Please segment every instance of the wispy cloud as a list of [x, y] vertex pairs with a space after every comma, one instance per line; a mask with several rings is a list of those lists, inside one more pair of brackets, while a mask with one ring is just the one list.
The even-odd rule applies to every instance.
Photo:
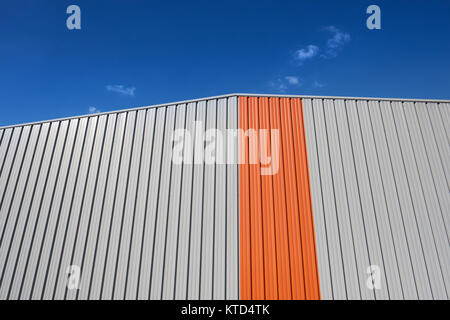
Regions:
[[301, 62], [310, 59], [314, 57], [318, 54], [319, 50], [319, 47], [311, 44], [312, 45], [309, 45], [305, 48], [299, 49], [295, 51], [294, 56], [295, 59], [300, 61]]
[[89, 113], [98, 113], [101, 111], [95, 107], [89, 107]]
[[347, 33], [342, 31], [336, 27], [334, 26], [328, 26], [323, 28], [323, 30], [328, 32], [331, 33], [331, 38], [327, 39], [326, 49], [325, 53], [321, 54], [321, 57], [325, 58], [329, 58], [336, 57], [338, 53], [342, 48], [346, 44], [351, 41], [351, 36]]
[[300, 78], [296, 76], [283, 76], [285, 77], [281, 77], [274, 80], [269, 83], [272, 88], [282, 93], [287, 91], [287, 90], [295, 87], [299, 87], [303, 84]]
[[300, 81], [299, 77], [295, 76], [285, 76], [284, 79], [291, 85], [297, 85], [301, 82]]
[[123, 85], [107, 85], [106, 88], [109, 91], [117, 93], [121, 95], [128, 96], [134, 96], [136, 88], [134, 87], [126, 87]]
[[313, 84], [312, 85], [313, 88], [322, 88], [326, 85], [322, 83], [317, 80], [314, 80]]

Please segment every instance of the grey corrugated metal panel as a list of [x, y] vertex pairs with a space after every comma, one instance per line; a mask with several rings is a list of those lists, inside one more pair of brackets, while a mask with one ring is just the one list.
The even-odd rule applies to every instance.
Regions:
[[330, 153], [328, 149], [328, 138], [325, 120], [325, 113], [323, 105], [323, 100], [317, 99], [313, 101], [314, 122], [316, 133], [316, 139], [318, 155], [318, 162], [320, 171], [321, 189], [324, 194], [328, 194], [333, 196], [322, 198], [324, 211], [323, 210], [324, 217], [325, 231], [327, 235], [329, 250], [329, 255], [332, 289], [332, 295], [333, 299], [346, 299], [347, 297], [342, 251], [341, 235], [339, 231], [338, 218], [336, 211], [336, 197], [334, 189], [331, 164], [330, 161]]
[[81, 148], [81, 156], [79, 161], [75, 178], [75, 183], [72, 194], [68, 195], [70, 198], [70, 204], [68, 210], [69, 219], [67, 223], [63, 239], [62, 250], [59, 255], [58, 275], [64, 274], [64, 277], [59, 275], [54, 294], [58, 299], [66, 298], [67, 294], [66, 289], [66, 283], [68, 268], [73, 265], [72, 263], [74, 248], [79, 236], [80, 221], [82, 220], [83, 212], [83, 207], [85, 203], [86, 192], [88, 184], [90, 168], [93, 156], [95, 141], [97, 137], [97, 132], [99, 120], [96, 116], [88, 120], [86, 128], [83, 135], [83, 144]]
[[[26, 140], [26, 136], [22, 140], [22, 134], [25, 128], [29, 128], [29, 126], [21, 128], [14, 128], [10, 140], [9, 140], [5, 156], [0, 171], [0, 195], [2, 195], [0, 198], [0, 207], [1, 207], [5, 192], [7, 186], [12, 173], [13, 173], [13, 168], [19, 147], [23, 148]], [[2, 220], [5, 215], [0, 218], [0, 226], [3, 225]]]
[[317, 143], [316, 139], [315, 116], [314, 111], [315, 105], [311, 99], [303, 99], [303, 108], [307, 149], [308, 156], [311, 190], [311, 194], [313, 209], [316, 238], [317, 254], [319, 263], [318, 265], [322, 299], [332, 299], [332, 292], [331, 272], [329, 258], [328, 240], [325, 226], [324, 215], [323, 196], [321, 188], [321, 182]]
[[19, 298], [21, 293], [25, 266], [29, 257], [27, 253], [29, 247], [33, 243], [31, 238], [38, 214], [37, 206], [38, 200], [44, 189], [44, 181], [49, 165], [49, 159], [53, 145], [55, 140], [57, 125], [42, 124], [42, 137], [39, 142], [39, 146], [36, 152], [36, 159], [40, 159], [33, 166], [30, 175], [31, 177], [32, 189], [28, 189], [27, 195], [24, 200], [24, 203], [22, 207], [23, 213], [26, 217], [17, 249], [15, 244], [14, 248], [17, 254], [12, 253], [6, 263], [6, 269], [2, 286], [2, 298]]
[[[187, 295], [187, 283], [189, 268], [189, 248], [191, 231], [191, 218], [192, 212], [191, 208], [193, 189], [193, 177], [194, 167], [193, 163], [194, 155], [194, 150], [193, 146], [194, 138], [194, 126], [196, 119], [196, 103], [188, 103], [186, 111], [186, 118], [185, 129], [192, 134], [190, 135], [185, 135], [183, 142], [183, 157], [185, 162], [182, 165], [182, 180], [180, 193], [180, 209], [177, 251], [175, 287], [175, 299], [186, 299]], [[183, 233], [179, 231], [183, 229]]]
[[169, 196], [172, 168], [172, 134], [175, 127], [176, 119], [176, 106], [170, 106], [166, 108], [165, 128], [163, 134], [163, 143], [161, 157], [161, 167], [159, 172], [160, 176], [157, 191], [156, 215], [155, 224], [155, 231], [153, 243], [153, 252], [151, 262], [150, 295], [150, 299], [161, 299], [164, 267], [164, 253], [166, 246], [166, 240]]
[[66, 181], [63, 189], [64, 195], [58, 207], [58, 211], [60, 215], [59, 221], [53, 237], [53, 249], [50, 250], [51, 252], [48, 264], [48, 273], [47, 280], [44, 284], [45, 288], [43, 289], [45, 298], [55, 298], [62, 299], [60, 295], [56, 295], [58, 281], [64, 282], [66, 278], [66, 266], [61, 267], [62, 253], [66, 244], [66, 240], [71, 216], [71, 208], [75, 190], [78, 178], [79, 166], [85, 142], [86, 132], [88, 123], [87, 119], [72, 120], [76, 125], [76, 129], [71, 155], [69, 161], [69, 167], [66, 173]]
[[[226, 180], [226, 153], [224, 149], [226, 141], [226, 137], [221, 136], [216, 141], [215, 152], [216, 156], [215, 173], [215, 200], [213, 222], [213, 251], [212, 290], [212, 299], [225, 299], [226, 261], [226, 245], [227, 247], [226, 230], [227, 225], [226, 216], [226, 203], [227, 199]], [[217, 131], [221, 133], [226, 133], [227, 115], [227, 99], [220, 99], [217, 101], [216, 124]]]
[[141, 277], [140, 272], [142, 252], [143, 252], [143, 241], [146, 228], [148, 228], [148, 222], [146, 210], [148, 195], [150, 174], [153, 152], [153, 146], [154, 136], [159, 133], [155, 132], [155, 131], [156, 109], [146, 111], [146, 118], [142, 150], [141, 169], [139, 176], [139, 187], [136, 199], [135, 209], [135, 225], [133, 230], [130, 254], [128, 263], [128, 276], [126, 284], [126, 299], [137, 299], [139, 297], [139, 286]]
[[[0, 257], [4, 262], [0, 291], [3, 298], [63, 299], [134, 298], [186, 298], [188, 293], [193, 293], [195, 298], [238, 298], [238, 238], [237, 165], [213, 165], [183, 163], [181, 167], [172, 164], [173, 128], [186, 128], [194, 135], [194, 120], [201, 120], [207, 128], [223, 130], [237, 127], [237, 98], [229, 98], [195, 102], [154, 109], [131, 111], [66, 120], [4, 130], [1, 146], [5, 151], [5, 179], [10, 176], [11, 183], [5, 183], [4, 206], [18, 209], [5, 226], [4, 242], [10, 250], [2, 251]], [[80, 290], [67, 290], [69, 265], [81, 266]], [[195, 137], [197, 143], [196, 156], [203, 158], [204, 132]], [[232, 145], [234, 153], [237, 157], [237, 136]], [[5, 146], [7, 133], [11, 141]]]
[[[161, 297], [163, 299], [174, 299], [175, 293], [175, 274], [177, 255], [177, 248], [180, 229], [178, 228], [181, 209], [180, 209], [182, 181], [183, 163], [172, 163], [171, 166], [172, 166], [169, 184], [170, 184], [169, 196], [167, 212], [167, 219], [165, 235], [165, 243], [163, 257], [163, 269]], [[176, 115], [175, 130], [184, 130], [186, 125], [186, 118], [187, 114], [186, 109], [186, 105], [183, 104], [176, 107]], [[170, 140], [173, 146], [175, 142], [173, 135]], [[184, 148], [184, 139], [182, 148]], [[183, 228], [181, 232], [186, 231]]]
[[1, 186], [3, 187], [0, 196], [0, 208], [1, 212], [0, 223], [0, 249], [2, 245], [5, 235], [5, 231], [7, 232], [8, 221], [10, 222], [10, 204], [16, 192], [17, 181], [22, 171], [24, 158], [28, 150], [27, 151], [31, 129], [30, 125], [23, 128], [23, 129], [13, 156], [10, 163], [7, 163], [5, 167], [5, 171], [0, 180]]
[[[430, 296], [427, 291], [425, 294], [426, 298], [434, 298], [438, 289], [442, 282], [440, 268], [438, 264], [438, 259], [435, 244], [434, 246], [433, 236], [429, 219], [429, 214], [426, 205], [416, 160], [416, 155], [413, 148], [413, 140], [410, 139], [409, 126], [401, 103], [393, 103], [392, 108], [393, 113], [400, 146], [404, 162], [408, 184], [410, 190], [413, 207], [413, 211], [417, 220], [421, 242], [424, 252], [427, 271], [427, 276], [430, 288]], [[419, 275], [423, 277], [426, 275]]]
[[[193, 190], [199, 191], [192, 194], [191, 215], [191, 221], [189, 253], [188, 291], [187, 298], [190, 299], [200, 299], [200, 290], [199, 285], [200, 281], [201, 249], [201, 237], [203, 201], [204, 183], [204, 166], [194, 165], [193, 182]], [[194, 163], [203, 162], [204, 156], [203, 152], [204, 142], [204, 136], [203, 131], [206, 124], [206, 102], [201, 101], [197, 105], [197, 110], [196, 119], [201, 122], [196, 124], [197, 126], [201, 124], [202, 130], [195, 133], [194, 142]]]
[[[430, 119], [430, 123], [433, 134], [438, 150], [440, 160], [442, 167], [443, 165], [445, 179], [447, 184], [447, 188], [450, 189], [450, 161], [446, 161], [450, 158], [450, 142], [446, 134], [446, 130], [443, 117], [442, 117], [439, 109], [441, 105], [434, 103], [428, 103], [425, 108], [427, 112]], [[448, 121], [447, 123], [447, 127], [450, 126]]]
[[[412, 298], [427, 299], [431, 298], [431, 291], [428, 279], [427, 269], [423, 252], [422, 240], [420, 235], [417, 221], [415, 208], [412, 201], [412, 195], [410, 191], [410, 184], [405, 167], [404, 148], [400, 139], [392, 106], [390, 102], [381, 102], [380, 107], [383, 129], [386, 138], [387, 148], [385, 152], [389, 157], [392, 168], [392, 173], [394, 182], [395, 192], [387, 194], [389, 201], [393, 208], [393, 212], [400, 212], [392, 216], [401, 218], [405, 234], [407, 245], [407, 252], [409, 253], [412, 265], [414, 281], [416, 289], [415, 293], [411, 292], [410, 284], [407, 279], [403, 280], [404, 298]], [[388, 178], [390, 176], [388, 170], [382, 170]], [[401, 276], [407, 278], [409, 276], [402, 273]], [[399, 208], [395, 205], [397, 199]], [[399, 236], [400, 231], [396, 231], [397, 236]]]
[[[335, 107], [336, 122], [338, 129], [338, 143], [341, 154], [341, 158], [343, 170], [344, 187], [346, 192], [346, 197], [348, 205], [348, 212], [354, 246], [354, 251], [357, 267], [357, 276], [359, 280], [359, 290], [360, 296], [356, 296], [349, 294], [348, 299], [369, 299], [371, 300], [375, 298], [373, 290], [369, 290], [366, 286], [366, 278], [367, 280], [366, 270], [370, 263], [370, 258], [368, 248], [367, 239], [365, 231], [364, 218], [362, 214], [362, 208], [360, 200], [358, 184], [355, 166], [353, 146], [350, 131], [345, 101], [341, 100], [335, 100]], [[341, 212], [342, 216], [347, 212]]]
[[324, 100], [324, 120], [327, 136], [328, 159], [330, 163], [331, 173], [331, 181], [335, 196], [334, 200], [336, 208], [335, 212], [337, 229], [339, 233], [340, 248], [342, 253], [342, 259], [343, 265], [345, 286], [341, 295], [344, 297], [360, 298], [360, 290], [355, 253], [353, 235], [351, 230], [352, 226], [348, 212], [349, 212], [346, 194], [345, 178], [343, 172], [343, 165], [341, 161], [341, 157], [338, 139], [339, 135], [337, 127], [334, 102], [331, 100]]
[[33, 294], [35, 298], [40, 299], [44, 294], [45, 286], [48, 276], [49, 261], [54, 247], [55, 239], [53, 236], [56, 232], [61, 216], [60, 207], [64, 194], [64, 185], [66, 185], [67, 174], [70, 164], [70, 160], [73, 150], [75, 135], [78, 125], [78, 120], [72, 120], [69, 122], [65, 140], [63, 152], [59, 160], [54, 163], [59, 165], [55, 184], [54, 184], [48, 210], [45, 231], [41, 243], [41, 249], [36, 277]]
[[127, 272], [130, 252], [130, 247], [133, 240], [134, 224], [136, 213], [136, 198], [139, 191], [139, 180], [140, 170], [143, 153], [142, 147], [144, 142], [144, 138], [146, 121], [146, 110], [138, 110], [136, 114], [133, 137], [133, 142], [131, 148], [131, 158], [128, 162], [128, 169], [125, 196], [125, 201], [122, 210], [122, 220], [120, 226], [119, 239], [119, 243], [114, 274], [114, 286], [113, 297], [116, 299], [126, 299], [126, 294]]
[[[88, 297], [93, 266], [95, 260], [97, 239], [101, 222], [102, 214], [101, 210], [107, 176], [108, 165], [114, 136], [115, 121], [116, 115], [102, 116], [106, 123], [105, 125], [101, 119], [102, 126], [104, 131], [100, 130], [98, 134], [103, 134], [102, 145], [100, 153], [100, 157], [98, 167], [92, 166], [91, 168], [97, 173], [95, 178], [94, 189], [95, 194], [88, 212], [90, 212], [90, 223], [88, 224], [89, 232], [86, 232], [86, 244], [83, 249], [83, 255], [79, 264], [81, 272], [80, 285], [79, 298], [84, 299]], [[50, 271], [49, 273], [52, 277], [47, 282], [54, 283], [56, 275], [56, 263], [58, 259], [51, 259], [49, 263], [50, 265]], [[63, 232], [67, 223], [68, 215], [62, 212], [61, 227], [58, 229]], [[54, 252], [58, 253], [61, 252], [61, 246], [56, 243]], [[43, 297], [48, 299], [53, 296], [53, 291], [49, 290], [48, 295]], [[53, 236], [57, 239], [64, 236], [58, 233]], [[100, 140], [96, 139], [98, 144]]]
[[3, 129], [4, 133], [2, 137], [2, 142], [0, 146], [0, 177], [2, 176], [3, 172], [4, 164], [6, 156], [7, 156], [10, 143], [12, 135], [14, 128], [9, 128], [7, 129]]
[[212, 296], [213, 249], [214, 240], [213, 239], [213, 233], [214, 229], [213, 221], [215, 213], [214, 209], [215, 195], [215, 163], [211, 163], [209, 159], [213, 159], [214, 155], [215, 142], [211, 142], [212, 137], [209, 135], [216, 126], [216, 101], [208, 101], [206, 108], [205, 144], [204, 155], [205, 163], [204, 168], [203, 187], [204, 189], [203, 196], [202, 217], [200, 233], [201, 231], [200, 256], [200, 268], [199, 272], [200, 276], [200, 299], [210, 300]]
[[[441, 157], [441, 151], [438, 145], [438, 137], [435, 132], [439, 130], [438, 126], [434, 127], [430, 120], [428, 110], [433, 108], [432, 106], [421, 103], [416, 103], [415, 108], [420, 130], [425, 148], [427, 162], [431, 170], [431, 173], [433, 188], [437, 196], [437, 201], [443, 222], [443, 226], [445, 230], [447, 241], [447, 243], [450, 229], [450, 215], [444, 213], [450, 212], [450, 200], [448, 187], [449, 185], [446, 176], [448, 173], [444, 168], [445, 159], [450, 159]], [[450, 286], [447, 286], [448, 290], [450, 290]]]
[[[239, 221], [238, 208], [239, 204], [238, 197], [238, 166], [234, 165], [227, 165], [226, 170], [226, 190], [227, 194], [226, 205], [226, 234], [227, 238], [226, 249], [226, 275], [225, 279], [226, 293], [225, 295], [226, 299], [235, 299], [239, 298]], [[227, 129], [238, 129], [238, 104], [237, 97], [229, 97], [227, 103]], [[227, 156], [228, 164], [237, 163], [238, 151], [237, 153], [238, 139], [237, 135], [233, 137], [227, 136]]]
[[413, 148], [415, 165], [417, 169], [422, 193], [425, 203], [425, 211], [428, 217], [431, 231], [431, 236], [437, 251], [437, 260], [435, 260], [435, 269], [429, 274], [432, 280], [433, 297], [436, 299], [447, 299], [448, 297], [445, 278], [449, 272], [447, 268], [449, 260], [449, 244], [444, 222], [442, 208], [436, 193], [436, 186], [433, 180], [433, 173], [432, 166], [436, 165], [435, 163], [431, 164], [429, 160], [429, 156], [424, 145], [424, 139], [422, 129], [417, 118], [416, 107], [414, 103], [404, 103], [403, 108], [406, 120], [409, 137]]
[[386, 274], [384, 258], [381, 245], [379, 233], [379, 227], [373, 201], [372, 189], [370, 183], [367, 161], [367, 156], [365, 152], [358, 107], [356, 101], [348, 100], [346, 104], [350, 134], [355, 164], [357, 181], [361, 206], [362, 213], [369, 251], [369, 260], [371, 264], [379, 267], [381, 271], [381, 289], [375, 291], [376, 299], [387, 299], [389, 296], [386, 280]]
[[[328, 260], [332, 258], [325, 249], [330, 245], [330, 231], [339, 233], [344, 255], [351, 247], [349, 239], [344, 236], [349, 229], [338, 223], [332, 224], [321, 218], [333, 205], [329, 203], [323, 207], [322, 199], [347, 198], [349, 215], [360, 288], [362, 298], [370, 298], [373, 292], [366, 287], [367, 276], [366, 269], [369, 265], [378, 265], [381, 269], [381, 290], [374, 290], [377, 299], [447, 299], [447, 290], [449, 251], [447, 232], [443, 208], [448, 206], [448, 187], [442, 155], [449, 151], [442, 106], [422, 103], [363, 100], [312, 100], [304, 99], [305, 126], [310, 164], [310, 171], [321, 284], [322, 298], [331, 298], [336, 291], [334, 282], [325, 273], [337, 268], [340, 272], [340, 265], [330, 264]], [[348, 209], [341, 201], [336, 201], [335, 211], [339, 218], [343, 218], [342, 212]], [[323, 161], [330, 156], [330, 169]], [[344, 271], [350, 262], [344, 257]], [[354, 299], [360, 296], [349, 294], [348, 298]], [[336, 174], [340, 167], [344, 174]], [[334, 188], [323, 186], [329, 182]], [[347, 293], [350, 284], [346, 278]], [[323, 147], [327, 138], [328, 148]], [[333, 120], [333, 115], [336, 120], [337, 131]], [[342, 160], [343, 168], [338, 164]], [[346, 191], [338, 190], [339, 186]]]
[[376, 101], [369, 101], [368, 106], [368, 117], [370, 121], [370, 127], [373, 136], [375, 152], [377, 163], [378, 180], [380, 179], [384, 204], [381, 214], [381, 219], [386, 222], [384, 225], [389, 233], [387, 236], [393, 245], [392, 249], [395, 257], [396, 266], [393, 267], [398, 269], [397, 274], [393, 273], [393, 275], [398, 277], [389, 282], [390, 295], [391, 299], [417, 299], [417, 292], [415, 284], [413, 267], [401, 212], [397, 195], [396, 183], [394, 178], [389, 149], [388, 150], [385, 126], [381, 117], [380, 103]]
[[2, 129], [0, 131], [0, 146], [2, 143], [3, 138], [4, 132], [6, 130]]
[[[397, 252], [393, 239], [392, 228], [392, 224], [385, 194], [385, 186], [382, 179], [381, 170], [379, 160], [379, 151], [377, 148], [373, 132], [373, 123], [370, 116], [369, 109], [367, 101], [362, 101], [358, 103], [358, 112], [363, 141], [364, 152], [366, 156], [366, 162], [374, 211], [382, 253], [388, 290], [389, 294], [389, 299], [403, 299], [403, 292], [400, 280]], [[368, 102], [373, 105], [373, 100]]]
[[437, 106], [439, 106], [440, 117], [441, 116], [445, 131], [447, 139], [447, 141], [450, 141], [450, 125], [448, 125], [450, 122], [450, 102], [448, 103], [441, 103]]
[[[16, 289], [20, 286], [20, 282], [14, 277], [19, 261], [23, 263], [25, 261], [26, 255], [25, 254], [19, 255], [23, 246], [25, 235], [29, 236], [31, 232], [26, 232], [31, 212], [30, 207], [34, 197], [38, 179], [42, 164], [46, 145], [48, 140], [48, 134], [50, 125], [46, 125], [37, 125], [40, 129], [40, 134], [38, 144], [35, 151], [35, 157], [31, 169], [30, 169], [28, 182], [20, 204], [16, 212], [18, 212], [20, 217], [15, 233], [10, 246], [11, 250], [7, 256], [7, 261], [2, 262], [4, 266], [2, 272], [0, 286], [0, 298], [4, 299], [10, 296], [13, 280], [16, 280]], [[35, 216], [38, 214], [34, 213], [32, 214]], [[17, 297], [17, 290], [15, 297]]]
[[132, 148], [134, 143], [136, 124], [136, 112], [127, 112], [123, 138], [119, 160], [118, 172], [116, 178], [116, 184], [111, 211], [111, 216], [110, 227], [108, 232], [106, 250], [106, 255], [104, 263], [104, 277], [102, 281], [101, 299], [111, 299], [115, 298], [115, 286], [118, 258], [118, 252], [121, 240], [123, 227], [124, 207], [126, 203], [127, 192], [129, 187], [129, 172], [131, 161]]
[[[0, 211], [3, 216], [10, 217], [9, 221], [9, 225], [5, 224], [1, 233], [0, 252], [0, 288], [4, 288], [1, 284], [5, 281], [9, 284], [9, 276], [4, 277], [7, 272], [7, 266], [10, 255], [15, 256], [17, 245], [17, 239], [22, 229], [24, 219], [26, 215], [20, 211], [29, 181], [30, 173], [35, 156], [35, 152], [38, 145], [39, 138], [41, 131], [41, 125], [32, 126], [30, 133], [29, 146], [25, 151], [23, 161], [22, 159], [21, 171], [17, 177], [15, 188], [9, 188], [14, 190], [12, 198], [8, 203], [4, 203], [4, 207]], [[1, 297], [5, 296], [2, 289]]]
[[149, 182], [149, 188], [146, 203], [146, 217], [145, 228], [143, 232], [143, 239], [141, 251], [140, 266], [140, 279], [138, 283], [138, 299], [148, 299], [150, 296], [150, 280], [152, 269], [151, 263], [153, 252], [154, 235], [156, 231], [156, 211], [157, 195], [160, 177], [160, 172], [162, 153], [163, 139], [165, 127], [166, 108], [160, 108], [156, 110], [155, 126], [152, 150], [152, 155]]
[[55, 142], [49, 162], [51, 164], [44, 183], [44, 188], [43, 192], [40, 196], [39, 203], [37, 208], [38, 216], [33, 231], [33, 235], [30, 247], [28, 249], [28, 260], [24, 270], [24, 281], [22, 296], [27, 299], [36, 299], [40, 298], [40, 293], [38, 294], [36, 290], [36, 280], [38, 276], [38, 272], [41, 261], [44, 239], [47, 233], [48, 225], [52, 203], [57, 184], [57, 179], [59, 175], [61, 166], [61, 161], [66, 144], [67, 134], [69, 125], [69, 121], [63, 121], [58, 126]]
[[[95, 196], [94, 192], [98, 175], [98, 167], [102, 156], [104, 140], [104, 136], [107, 125], [107, 116], [99, 116], [96, 120], [94, 135], [92, 142], [89, 140], [85, 140], [91, 148], [88, 164], [87, 175], [84, 183], [82, 201], [79, 211], [75, 232], [75, 238], [72, 244], [68, 246], [70, 256], [69, 265], [82, 266], [82, 256], [86, 243], [86, 238], [89, 231], [91, 219], [91, 214], [90, 209]], [[65, 293], [65, 299], [75, 300], [77, 292], [74, 290], [70, 290]], [[83, 289], [87, 289], [86, 285]]]

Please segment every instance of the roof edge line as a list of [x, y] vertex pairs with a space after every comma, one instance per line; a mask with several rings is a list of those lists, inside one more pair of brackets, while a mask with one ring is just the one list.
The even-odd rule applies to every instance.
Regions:
[[59, 118], [43, 120], [36, 121], [25, 123], [16, 124], [12, 125], [0, 126], [0, 130], [8, 129], [18, 127], [30, 126], [61, 121], [65, 121], [77, 119], [87, 118], [106, 115], [115, 114], [124, 112], [128, 112], [144, 110], [174, 105], [185, 104], [194, 102], [209, 101], [207, 100], [228, 98], [238, 96], [237, 94], [224, 94], [226, 95], [221, 95], [184, 100], [165, 103], [153, 105], [134, 107], [124, 109], [108, 111], [103, 112], [80, 115]]
[[60, 121], [66, 121], [76, 119], [88, 118], [98, 116], [143, 110], [174, 105], [205, 101], [216, 99], [228, 98], [236, 96], [261, 97], [273, 97], [292, 98], [315, 99], [350, 100], [386, 101], [399, 102], [417, 102], [440, 103], [450, 103], [450, 100], [430, 99], [393, 98], [362, 97], [332, 96], [299, 95], [266, 94], [240, 93], [232, 93], [228, 94], [220, 95], [171, 102], [152, 105], [142, 106], [96, 113], [72, 116], [52, 119], [43, 120], [25, 123], [16, 124], [12, 125], [0, 126], [0, 130], [35, 125]]
[[241, 96], [264, 97], [282, 97], [293, 98], [316, 99], [331, 99], [354, 100], [387, 101], [410, 102], [418, 102], [441, 103], [450, 103], [450, 100], [442, 99], [428, 99], [420, 98], [416, 99], [412, 98], [390, 98], [368, 97], [361, 97], [339, 96], [327, 96], [307, 95], [303, 95], [269, 94], [263, 94], [241, 93], [235, 93], [231, 95]]

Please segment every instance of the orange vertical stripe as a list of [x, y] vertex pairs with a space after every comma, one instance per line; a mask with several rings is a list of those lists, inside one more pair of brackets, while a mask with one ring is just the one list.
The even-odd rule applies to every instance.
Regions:
[[292, 298], [291, 277], [290, 256], [287, 225], [285, 193], [284, 186], [284, 177], [283, 162], [281, 129], [279, 113], [279, 109], [280, 107], [278, 98], [270, 98], [269, 102], [269, 113], [271, 128], [279, 131], [279, 140], [278, 145], [274, 152], [277, 151], [279, 162], [278, 172], [272, 176], [273, 181], [275, 220], [276, 234], [277, 250], [278, 282], [278, 287], [279, 299], [285, 300]]
[[280, 98], [281, 130], [283, 159], [285, 174], [285, 183], [286, 205], [288, 225], [289, 243], [291, 270], [292, 294], [292, 299], [305, 299], [305, 293], [303, 271], [302, 247], [300, 240], [300, 234], [299, 213], [297, 195], [297, 189], [295, 177], [295, 166], [293, 150], [292, 133], [292, 126], [290, 114], [290, 102], [288, 98]]
[[[247, 132], [247, 136], [241, 134], [239, 141], [240, 162], [239, 167], [240, 236], [240, 285], [241, 299], [320, 299], [320, 294], [309, 175], [305, 133], [301, 99], [291, 98], [239, 97], [239, 128]], [[260, 130], [277, 130], [278, 135], [272, 136], [270, 131], [265, 132]], [[273, 172], [267, 171], [272, 167]]]
[[260, 164], [259, 159], [259, 134], [258, 111], [258, 99], [254, 97], [250, 97], [248, 102], [249, 114], [249, 156], [250, 190], [250, 215], [251, 243], [252, 283], [252, 299], [260, 300], [265, 298], [264, 277], [263, 250], [262, 225], [261, 190]]
[[305, 277], [306, 299], [320, 299], [320, 292], [319, 279], [317, 265], [314, 226], [310, 189], [308, 163], [303, 115], [303, 108], [301, 99], [296, 98], [292, 100], [291, 112], [293, 121], [294, 135], [295, 161], [297, 177], [298, 193], [298, 198], [300, 210], [300, 214], [301, 234], [303, 246], [304, 268]]
[[[277, 243], [275, 236], [275, 222], [273, 196], [273, 186], [272, 175], [261, 175], [262, 204], [263, 222], [264, 259], [265, 275], [265, 287], [266, 299], [271, 300], [278, 299], [277, 263], [276, 250]], [[263, 141], [260, 145], [261, 158], [261, 167], [270, 167], [271, 153], [271, 145], [269, 111], [269, 102], [267, 97], [260, 98], [259, 109], [259, 128], [266, 131], [260, 133], [260, 139], [265, 139], [265, 145]], [[274, 169], [272, 166], [272, 170], [267, 170], [271, 172]]]

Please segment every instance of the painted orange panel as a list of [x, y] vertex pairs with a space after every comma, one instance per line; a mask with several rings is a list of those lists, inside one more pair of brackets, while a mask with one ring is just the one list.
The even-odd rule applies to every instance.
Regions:
[[240, 163], [239, 168], [240, 236], [240, 289], [241, 299], [320, 299], [319, 281], [317, 263], [305, 135], [301, 99], [291, 98], [239, 97], [239, 128], [246, 134], [241, 134], [239, 140]]
[[[278, 278], [278, 287], [279, 299], [286, 300], [292, 298], [291, 273], [290, 258], [290, 254], [288, 236], [286, 203], [284, 173], [282, 151], [281, 147], [282, 141], [278, 141], [278, 147], [273, 150], [273, 152], [278, 151], [278, 171], [272, 175], [272, 180], [273, 179], [275, 220], [276, 232], [277, 250]], [[282, 139], [279, 112], [280, 107], [278, 98], [270, 98], [269, 113], [271, 128], [279, 131], [279, 138]]]
[[[263, 224], [264, 263], [265, 275], [264, 273], [265, 289], [265, 299], [272, 300], [278, 299], [277, 260], [276, 252], [277, 242], [275, 236], [275, 221], [273, 195], [273, 186], [272, 175], [261, 175], [262, 208]], [[264, 97], [259, 100], [259, 126], [260, 130], [266, 130], [267, 134], [260, 135], [260, 154], [261, 166], [266, 167], [271, 161], [271, 148], [270, 131], [269, 108], [269, 101], [267, 97]], [[273, 172], [273, 168], [269, 166], [269, 172]]]
[[300, 213], [301, 237], [303, 245], [304, 269], [305, 279], [306, 299], [320, 299], [320, 290], [315, 239], [312, 205], [310, 188], [308, 164], [304, 123], [303, 116], [303, 108], [301, 99], [291, 99], [291, 115], [293, 122], [293, 143], [296, 157], [295, 161], [297, 178], [298, 194]]

